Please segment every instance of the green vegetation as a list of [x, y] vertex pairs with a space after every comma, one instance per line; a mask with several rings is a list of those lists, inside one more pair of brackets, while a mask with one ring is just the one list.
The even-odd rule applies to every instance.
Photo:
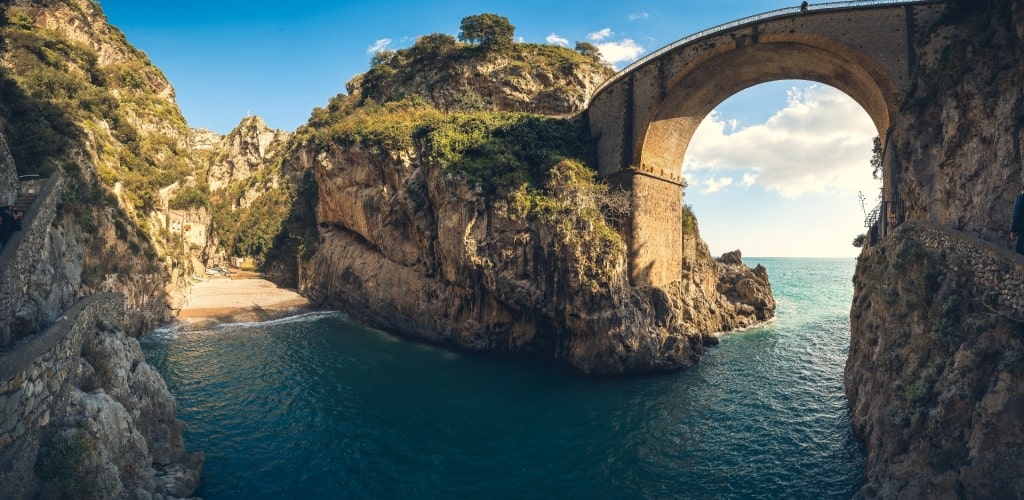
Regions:
[[92, 437], [83, 430], [75, 429], [66, 434], [58, 436], [41, 449], [35, 464], [35, 473], [43, 483], [45, 497], [54, 498], [92, 498], [98, 495], [98, 483], [95, 478], [86, 477], [82, 468], [88, 456], [95, 448], [96, 444]]
[[210, 204], [210, 193], [208, 185], [205, 182], [200, 184], [195, 184], [191, 183], [175, 191], [174, 195], [168, 201], [169, 208], [172, 210], [181, 210], [192, 209], [201, 207], [208, 208]]
[[552, 166], [566, 158], [576, 158], [584, 161], [591, 160], [594, 150], [587, 123], [580, 121], [571, 121], [524, 113], [478, 111], [463, 113], [443, 113], [426, 103], [422, 98], [411, 97], [382, 105], [371, 102], [359, 107], [348, 107], [343, 102], [333, 106], [334, 111], [314, 116], [306, 133], [311, 133], [313, 141], [323, 147], [330, 145], [354, 145], [388, 151], [416, 151], [423, 157], [481, 187], [487, 196], [492, 198], [502, 191], [515, 188], [523, 184], [540, 188]]
[[46, 177], [53, 172], [55, 160], [67, 150], [70, 138], [80, 136], [80, 131], [60, 108], [27, 95], [5, 69], [0, 66], [0, 130], [7, 139], [8, 146], [16, 164], [18, 175], [38, 174]]
[[696, 234], [697, 230], [697, 220], [695, 215], [692, 210], [692, 205], [684, 204], [682, 212], [682, 224], [683, 234]]
[[257, 267], [261, 267], [266, 261], [268, 254], [275, 247], [275, 243], [282, 234], [282, 229], [289, 216], [291, 208], [296, 199], [296, 187], [286, 182], [280, 189], [268, 189], [245, 208], [234, 207], [241, 195], [240, 191], [253, 184], [243, 183], [228, 189], [216, 191], [210, 198], [213, 226], [222, 247], [231, 255], [253, 257]]
[[872, 156], [870, 160], [870, 165], [873, 169], [872, 174], [874, 179], [881, 179], [883, 174], [883, 151], [880, 137], [876, 135], [873, 139], [872, 148]]
[[607, 221], [608, 213], [628, 209], [630, 202], [627, 193], [612, 190], [605, 184], [597, 182], [595, 171], [576, 160], [566, 159], [558, 162], [549, 169], [543, 188], [539, 189], [526, 183], [521, 184], [507, 195], [508, 210], [506, 215], [514, 219], [533, 219], [555, 228], [555, 250], [563, 263], [573, 271], [572, 277], [582, 288], [596, 291], [609, 287], [618, 258], [625, 253], [625, 245], [620, 235]]
[[581, 54], [585, 56], [591, 57], [596, 60], [600, 60], [601, 56], [600, 51], [597, 46], [589, 42], [577, 41], [575, 45], [575, 50]]
[[[558, 46], [538, 44], [512, 43], [512, 27], [505, 18], [488, 14], [472, 16], [463, 19], [463, 32], [458, 41], [450, 35], [437, 33], [420, 37], [412, 47], [395, 51], [380, 51], [372, 57], [370, 70], [350, 84], [349, 93], [359, 94], [361, 99], [382, 102], [399, 101], [418, 89], [428, 89], [435, 95], [422, 97], [432, 99], [434, 105], [446, 111], [466, 111], [492, 109], [492, 105], [480, 96], [462, 87], [456, 92], [446, 93], [444, 89], [464, 80], [461, 69], [475, 62], [500, 62], [498, 81], [539, 73], [572, 75], [580, 68], [590, 68], [611, 75], [615, 70], [601, 62], [596, 46], [582, 42], [577, 44], [577, 51]], [[559, 89], [568, 92], [581, 92], [581, 89]], [[467, 21], [470, 27], [467, 35]]]
[[485, 14], [464, 17], [461, 21], [459, 39], [465, 42], [478, 44], [487, 51], [501, 51], [509, 48], [513, 45], [515, 28], [506, 17], [495, 14]]
[[[166, 84], [162, 74], [140, 52], [134, 52], [136, 58], [100, 67], [96, 51], [88, 45], [68, 41], [59, 33], [36, 26], [25, 11], [10, 7], [5, 13], [7, 22], [0, 27], [0, 34], [7, 43], [5, 49], [13, 71], [10, 79], [5, 78], [1, 89], [7, 110], [0, 110], [9, 119], [8, 126], [13, 129], [11, 141], [23, 161], [18, 161], [18, 166], [38, 164], [41, 157], [62, 153], [67, 141], [79, 138], [87, 131], [99, 148], [101, 176], [107, 185], [122, 181], [123, 194], [138, 210], [151, 210], [158, 190], [192, 172], [184, 152], [179, 150], [178, 139], [188, 129], [175, 104], [156, 95]], [[157, 133], [139, 133], [139, 121], [156, 122], [173, 127], [168, 136]], [[29, 100], [19, 99], [14, 87], [21, 87]], [[25, 110], [26, 106], [41, 107], [45, 111]]]

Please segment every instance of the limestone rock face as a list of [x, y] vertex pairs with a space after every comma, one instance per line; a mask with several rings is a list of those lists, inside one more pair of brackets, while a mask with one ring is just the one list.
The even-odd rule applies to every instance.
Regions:
[[852, 424], [867, 449], [867, 483], [862, 492], [868, 498], [942, 498], [962, 490], [977, 498], [1019, 498], [1024, 492], [1018, 471], [1024, 466], [1024, 345], [1021, 341], [1020, 272], [1023, 267], [1006, 258], [998, 247], [959, 244], [956, 236], [943, 236], [911, 222], [899, 228], [895, 235], [861, 255], [854, 280], [857, 284], [851, 316], [853, 331], [844, 385], [853, 411]]
[[83, 432], [92, 444], [81, 466], [79, 480], [87, 484], [101, 485], [109, 491], [108, 498], [128, 498], [189, 497], [198, 485], [203, 455], [186, 453], [182, 438], [183, 423], [175, 418], [175, 402], [162, 378], [145, 360], [138, 341], [125, 335], [121, 328], [108, 324], [100, 324], [98, 330], [86, 340], [79, 370], [80, 388], [72, 391], [65, 413], [57, 416], [61, 430], [51, 444]]
[[248, 179], [261, 169], [273, 161], [274, 157], [280, 155], [282, 147], [287, 141], [290, 134], [279, 130], [270, 129], [259, 116], [246, 117], [231, 133], [222, 137], [211, 149], [217, 152], [211, 164], [208, 175], [209, 189], [213, 191], [227, 187], [230, 183]]
[[[695, 363], [706, 345], [717, 342], [714, 333], [744, 327], [773, 316], [774, 304], [764, 272], [740, 271], [741, 264], [716, 264], [706, 252], [697, 257], [691, 273], [665, 288], [629, 286], [624, 249], [601, 253], [563, 243], [568, 240], [586, 240], [586, 221], [566, 222], [577, 229], [567, 235], [555, 225], [518, 218], [504, 201], [490, 201], [464, 181], [420, 161], [417, 151], [383, 153], [350, 146], [319, 154], [301, 148], [289, 162], [311, 166], [320, 190], [317, 211], [322, 240], [317, 252], [300, 270], [300, 288], [309, 297], [378, 327], [414, 337], [475, 350], [534, 353], [559, 359], [587, 374], [617, 374], [674, 369]], [[599, 284], [588, 281], [577, 271], [591, 265], [602, 269], [605, 277]], [[761, 280], [756, 286], [743, 280]]]
[[[960, 11], [923, 36], [916, 48], [921, 60], [914, 82], [893, 122], [886, 165], [907, 221], [876, 247], [865, 249], [858, 262], [851, 319], [851, 347], [844, 378], [855, 432], [865, 445], [868, 463], [863, 496], [886, 498], [1021, 498], [1024, 488], [1018, 472], [1024, 468], [1024, 372], [1021, 368], [1020, 258], [1006, 249], [1010, 209], [1024, 179], [1021, 154], [1024, 130], [1020, 117], [1024, 115], [1024, 67], [1006, 62], [1024, 59], [1024, 7], [1021, 2], [1001, 0], [985, 3], [949, 2], [947, 9]], [[937, 239], [925, 228], [940, 227], [949, 234]]]

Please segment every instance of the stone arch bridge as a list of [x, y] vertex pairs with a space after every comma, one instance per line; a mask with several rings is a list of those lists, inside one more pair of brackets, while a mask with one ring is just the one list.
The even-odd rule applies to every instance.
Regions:
[[[597, 138], [599, 175], [630, 191], [636, 200], [633, 215], [623, 226], [629, 250], [630, 277], [634, 285], [661, 285], [680, 278], [683, 268], [682, 160], [697, 125], [721, 102], [746, 88], [776, 80], [795, 79], [815, 81], [832, 86], [848, 94], [866, 110], [884, 143], [892, 118], [899, 112], [898, 103], [912, 79], [917, 57], [913, 43], [915, 35], [942, 13], [942, 3], [934, 0], [869, 0], [819, 4], [776, 10], [714, 27], [682, 39], [651, 54], [628, 67], [603, 84], [592, 97], [587, 111], [593, 134]], [[883, 179], [883, 205], [893, 203], [891, 179]]]

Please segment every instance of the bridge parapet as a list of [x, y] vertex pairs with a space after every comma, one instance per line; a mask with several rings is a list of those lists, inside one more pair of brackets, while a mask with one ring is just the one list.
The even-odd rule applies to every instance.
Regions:
[[627, 76], [635, 70], [671, 51], [704, 38], [740, 27], [754, 24], [759, 22], [811, 12], [830, 11], [845, 9], [884, 6], [935, 3], [941, 0], [856, 0], [854, 1], [832, 2], [816, 4], [809, 4], [806, 8], [796, 7], [786, 7], [746, 17], [725, 23], [694, 33], [650, 53], [625, 67], [600, 85], [592, 95], [591, 100], [604, 90]]

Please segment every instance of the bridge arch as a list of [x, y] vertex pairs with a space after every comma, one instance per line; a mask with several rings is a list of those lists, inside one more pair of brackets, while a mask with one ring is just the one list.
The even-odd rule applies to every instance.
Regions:
[[624, 230], [629, 248], [630, 276], [634, 284], [662, 285], [680, 278], [684, 267], [681, 170], [684, 154], [698, 125], [718, 104], [744, 89], [776, 80], [809, 80], [832, 86], [849, 95], [866, 110], [883, 140], [916, 65], [912, 42], [919, 25], [930, 22], [941, 12], [941, 5], [929, 0], [902, 1], [873, 0], [812, 5], [806, 10], [795, 8], [774, 11], [713, 28], [686, 38], [657, 51], [614, 76], [596, 92], [587, 109], [592, 131], [598, 141], [598, 173], [633, 192], [636, 207]]
[[[670, 82], [660, 105], [645, 118], [646, 130], [641, 131], [640, 147], [635, 148], [632, 164], [645, 166], [654, 171], [675, 171], [679, 169], [694, 132], [707, 115], [728, 98], [742, 91], [760, 84], [781, 80], [809, 80], [834, 87], [848, 95], [864, 108], [874, 124], [880, 137], [884, 137], [898, 97], [896, 85], [877, 63], [855, 48], [847, 47], [838, 51], [825, 46], [829, 40], [818, 37], [800, 37], [804, 40], [784, 40], [760, 43], [746, 50], [725, 50], [708, 54], [691, 64]], [[734, 68], [728, 79], [720, 78], [722, 68]]]

